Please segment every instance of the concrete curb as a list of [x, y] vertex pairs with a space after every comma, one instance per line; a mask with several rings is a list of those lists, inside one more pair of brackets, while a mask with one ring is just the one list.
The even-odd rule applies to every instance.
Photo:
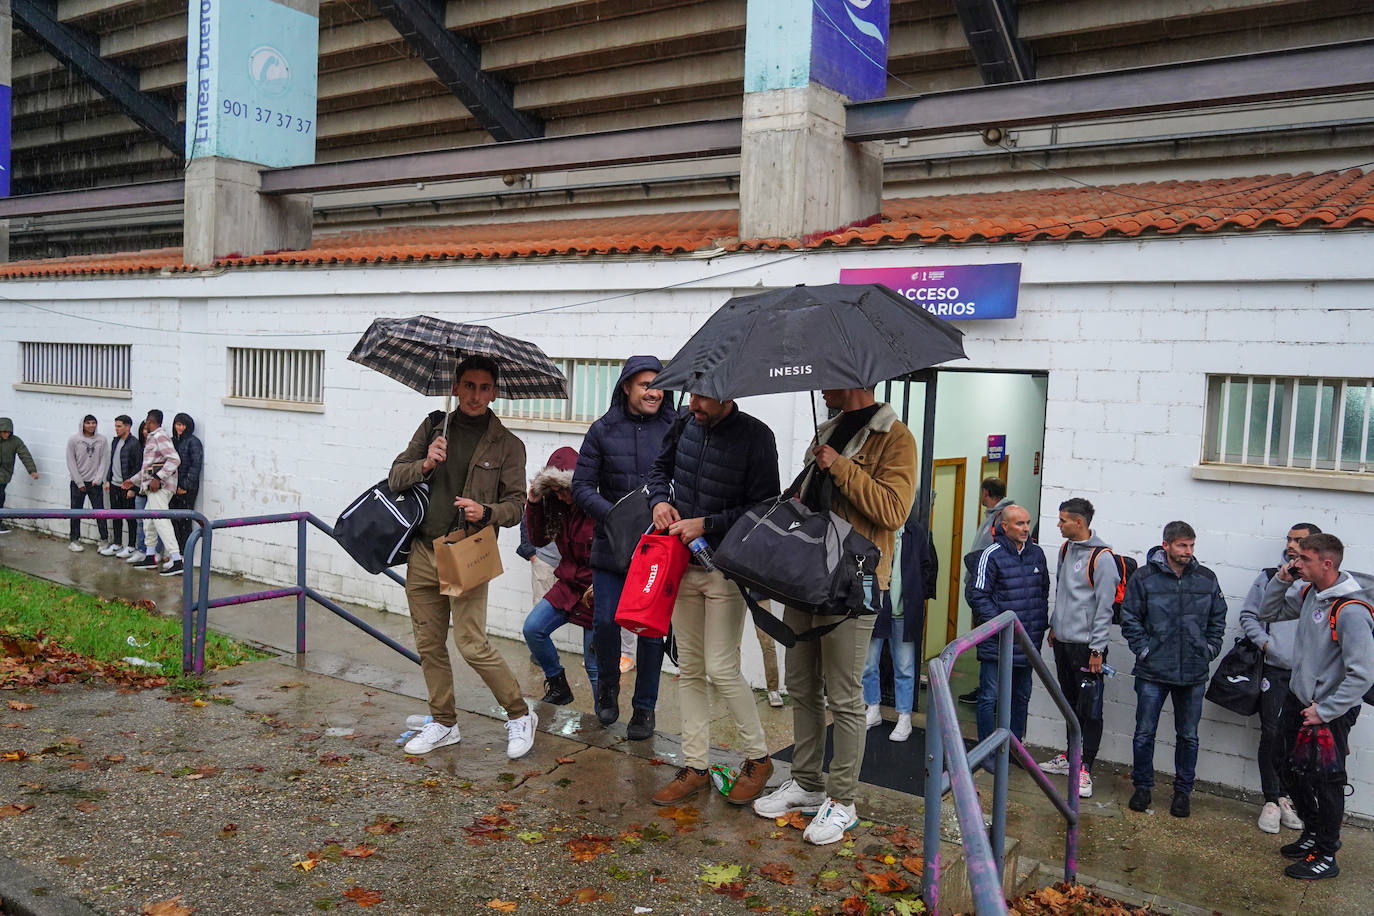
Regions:
[[6, 916], [99, 916], [98, 912], [74, 899], [50, 890], [54, 883], [6, 858], [0, 856], [0, 912]]

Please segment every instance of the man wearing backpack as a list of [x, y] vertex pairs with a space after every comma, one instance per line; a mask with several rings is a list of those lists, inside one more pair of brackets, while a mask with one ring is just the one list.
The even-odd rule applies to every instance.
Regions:
[[[999, 524], [1002, 513], [1008, 507], [1014, 504], [1012, 499], [1006, 495], [1006, 484], [1000, 477], [988, 477], [981, 481], [979, 495], [980, 505], [986, 513], [969, 549], [963, 556], [966, 570], [965, 589], [973, 576], [977, 559], [986, 548], [992, 544], [1000, 529]], [[957, 696], [959, 702], [968, 705], [976, 705], [978, 700], [978, 688]]]
[[1283, 827], [1300, 830], [1304, 828], [1290, 798], [1281, 791], [1280, 770], [1287, 765], [1290, 748], [1283, 745], [1279, 732], [1280, 711], [1289, 690], [1294, 648], [1298, 625], [1296, 621], [1261, 622], [1259, 612], [1267, 585], [1282, 566], [1290, 566], [1296, 559], [1302, 537], [1322, 532], [1315, 524], [1304, 522], [1291, 526], [1278, 566], [1261, 570], [1251, 585], [1243, 604], [1239, 620], [1243, 633], [1264, 653], [1259, 706], [1260, 730], [1258, 764], [1264, 803], [1258, 822], [1259, 830], [1275, 835]]
[[[1072, 498], [1060, 503], [1058, 527], [1065, 540], [1059, 552], [1054, 609], [1050, 616], [1049, 642], [1053, 649], [1057, 679], [1070, 706], [1077, 710], [1082, 734], [1082, 769], [1079, 775], [1079, 797], [1092, 797], [1093, 785], [1090, 773], [1099, 749], [1103, 728], [1100, 708], [1088, 716], [1080, 709], [1079, 698], [1086, 677], [1101, 679], [1120, 576], [1111, 548], [1090, 529], [1095, 507], [1085, 498]], [[1070, 765], [1064, 753], [1041, 765], [1042, 772], [1068, 774]]]
[[1137, 661], [1134, 670], [1137, 705], [1133, 746], [1132, 795], [1127, 806], [1140, 813], [1150, 808], [1155, 775], [1154, 752], [1158, 721], [1166, 697], [1172, 700], [1176, 732], [1174, 792], [1169, 812], [1176, 817], [1188, 817], [1198, 754], [1198, 729], [1210, 664], [1221, 652], [1227, 609], [1215, 574], [1194, 559], [1195, 531], [1187, 522], [1173, 520], [1163, 528], [1162, 544], [1149, 550], [1145, 564], [1129, 580], [1121, 610], [1121, 631]]
[[[868, 614], [845, 619], [817, 640], [800, 642], [786, 651], [787, 682], [792, 696], [795, 745], [791, 779], [753, 804], [759, 816], [774, 818], [797, 812], [814, 815], [802, 837], [819, 846], [839, 842], [858, 821], [854, 806], [867, 731], [862, 680], [876, 617]], [[830, 510], [847, 521], [882, 552], [876, 569], [864, 579], [869, 608], [876, 614], [890, 585], [896, 531], [905, 525], [914, 499], [917, 473], [915, 439], [890, 405], [875, 401], [871, 388], [824, 390], [825, 406], [842, 412], [818, 428], [799, 498], [814, 511], [825, 505], [824, 489], [831, 490]], [[796, 632], [837, 622], [834, 616], [813, 615], [786, 606], [782, 621]], [[833, 754], [827, 778], [822, 769], [827, 733], [827, 698], [833, 725]]]
[[[1289, 691], [1280, 714], [1280, 737], [1284, 747], [1294, 748], [1302, 729], [1322, 752], [1315, 761], [1290, 760], [1279, 776], [1305, 826], [1299, 839], [1280, 848], [1283, 857], [1298, 860], [1285, 868], [1286, 876], [1312, 881], [1339, 875], [1335, 854], [1339, 849], [1347, 778], [1348, 734], [1374, 681], [1374, 616], [1369, 593], [1347, 572], [1340, 571], [1344, 545], [1334, 535], [1319, 533], [1302, 538], [1293, 566], [1280, 567], [1265, 589], [1258, 617], [1266, 621], [1298, 619]], [[1289, 589], [1296, 577], [1310, 583], [1299, 590]]]

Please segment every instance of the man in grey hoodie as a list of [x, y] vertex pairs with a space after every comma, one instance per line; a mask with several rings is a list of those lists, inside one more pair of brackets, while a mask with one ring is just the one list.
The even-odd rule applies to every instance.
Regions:
[[[1085, 675], [1100, 679], [1107, 652], [1107, 646], [1120, 575], [1109, 546], [1089, 528], [1095, 511], [1090, 501], [1082, 498], [1072, 498], [1060, 503], [1058, 527], [1065, 540], [1059, 552], [1056, 580], [1055, 603], [1050, 615], [1049, 643], [1053, 648], [1058, 682], [1070, 705], [1077, 709]], [[1093, 787], [1090, 772], [1099, 750], [1103, 729], [1100, 709], [1095, 716], [1086, 717], [1079, 713], [1083, 742], [1079, 789], [1080, 798], [1092, 797]], [[1043, 772], [1058, 774], [1069, 773], [1069, 762], [1063, 753], [1041, 765]]]
[[[70, 478], [70, 508], [81, 509], [88, 499], [92, 509], [104, 509], [103, 487], [109, 468], [109, 445], [105, 436], [97, 432], [98, 421], [94, 415], [87, 414], [83, 419], [79, 432], [69, 438], [66, 448], [66, 461]], [[80, 553], [84, 548], [80, 543], [81, 519], [71, 518], [69, 529], [69, 550]], [[105, 549], [108, 542], [108, 529], [106, 520], [100, 517], [97, 521], [101, 550]]]
[[[1305, 826], [1299, 840], [1281, 847], [1280, 854], [1295, 861], [1284, 870], [1287, 876], [1310, 881], [1339, 875], [1334, 856], [1341, 846], [1340, 833], [1343, 818], [1349, 732], [1359, 714], [1363, 698], [1374, 682], [1374, 618], [1369, 591], [1349, 573], [1340, 570], [1344, 545], [1333, 535], [1322, 533], [1302, 538], [1294, 565], [1280, 567], [1264, 590], [1259, 616], [1262, 621], [1298, 620], [1289, 692], [1281, 710], [1281, 741], [1293, 748], [1301, 729], [1312, 726], [1317, 734], [1308, 733], [1321, 751], [1319, 772], [1299, 771], [1292, 759], [1279, 776]], [[1289, 590], [1295, 575], [1308, 583], [1299, 590]]]
[[[1289, 748], [1282, 745], [1279, 735], [1279, 714], [1289, 689], [1295, 639], [1298, 625], [1296, 621], [1261, 622], [1259, 611], [1266, 587], [1281, 566], [1289, 566], [1296, 560], [1301, 539], [1311, 534], [1321, 533], [1321, 529], [1312, 523], [1303, 522], [1291, 526], [1279, 566], [1260, 570], [1249, 589], [1240, 613], [1239, 622], [1244, 633], [1264, 654], [1259, 713], [1261, 731], [1258, 749], [1258, 763], [1264, 803], [1258, 822], [1259, 829], [1270, 834], [1279, 833], [1280, 826], [1301, 830], [1304, 824], [1296, 813], [1291, 799], [1282, 793], [1279, 772], [1287, 763]], [[1291, 587], [1300, 590], [1300, 584]]]

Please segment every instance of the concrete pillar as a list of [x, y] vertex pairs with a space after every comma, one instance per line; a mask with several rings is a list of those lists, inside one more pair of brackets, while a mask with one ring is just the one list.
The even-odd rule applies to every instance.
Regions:
[[881, 143], [854, 144], [844, 141], [846, 101], [881, 96], [885, 88], [887, 0], [872, 0], [858, 16], [845, 0], [815, 0], [808, 4], [788, 0], [749, 0], [746, 29], [746, 62], [740, 190], [740, 237], [745, 238], [804, 238], [874, 219], [881, 210], [882, 166]]
[[[11, 117], [12, 43], [12, 9], [11, 0], [0, 0], [0, 170], [0, 197], [8, 197], [11, 192], [11, 156], [12, 140]], [[0, 263], [9, 262], [9, 220], [0, 220]]]
[[223, 256], [260, 254], [264, 251], [308, 247], [312, 235], [312, 199], [308, 196], [285, 198], [260, 195], [261, 169], [312, 163], [315, 156], [319, 0], [193, 0], [188, 6], [187, 97], [186, 139], [187, 159], [183, 242], [185, 262], [204, 266]]

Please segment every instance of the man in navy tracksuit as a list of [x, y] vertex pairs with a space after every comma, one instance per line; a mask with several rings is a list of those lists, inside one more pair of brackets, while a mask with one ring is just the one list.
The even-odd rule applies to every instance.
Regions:
[[[1050, 582], [1047, 561], [1039, 545], [1030, 541], [1030, 514], [1025, 508], [1013, 504], [1003, 507], [992, 544], [981, 553], [968, 581], [966, 596], [972, 610], [974, 626], [980, 625], [1008, 610], [1014, 611], [1038, 651], [1048, 626], [1048, 601]], [[983, 740], [995, 730], [998, 683], [998, 640], [988, 640], [978, 645], [980, 673], [977, 701], [978, 740]], [[1032, 669], [1019, 644], [1013, 646], [1011, 729], [1018, 739], [1024, 739], [1033, 680]]]
[[[645, 483], [648, 473], [662, 449], [664, 437], [672, 425], [675, 413], [672, 397], [648, 385], [663, 367], [654, 356], [633, 356], [627, 359], [617, 382], [608, 411], [591, 425], [580, 448], [572, 485], [573, 500], [596, 524], [592, 552], [594, 612], [593, 643], [597, 657], [598, 689], [595, 708], [600, 721], [607, 726], [618, 720], [620, 629], [614, 618], [626, 575], [616, 567], [602, 522], [616, 501]], [[628, 737], [637, 741], [653, 735], [664, 639], [639, 636], [637, 640], [636, 679]]]
[[1198, 754], [1198, 725], [1211, 662], [1221, 651], [1228, 610], [1214, 573], [1194, 560], [1195, 531], [1186, 521], [1172, 521], [1164, 527], [1162, 544], [1150, 549], [1146, 562], [1128, 582], [1121, 613], [1121, 631], [1137, 661], [1134, 670], [1137, 705], [1133, 749], [1133, 793], [1128, 804], [1132, 811], [1145, 811], [1150, 807], [1154, 782], [1154, 749], [1159, 717], [1166, 696], [1172, 699], [1176, 732], [1174, 792], [1169, 813], [1176, 817], [1188, 817]]

